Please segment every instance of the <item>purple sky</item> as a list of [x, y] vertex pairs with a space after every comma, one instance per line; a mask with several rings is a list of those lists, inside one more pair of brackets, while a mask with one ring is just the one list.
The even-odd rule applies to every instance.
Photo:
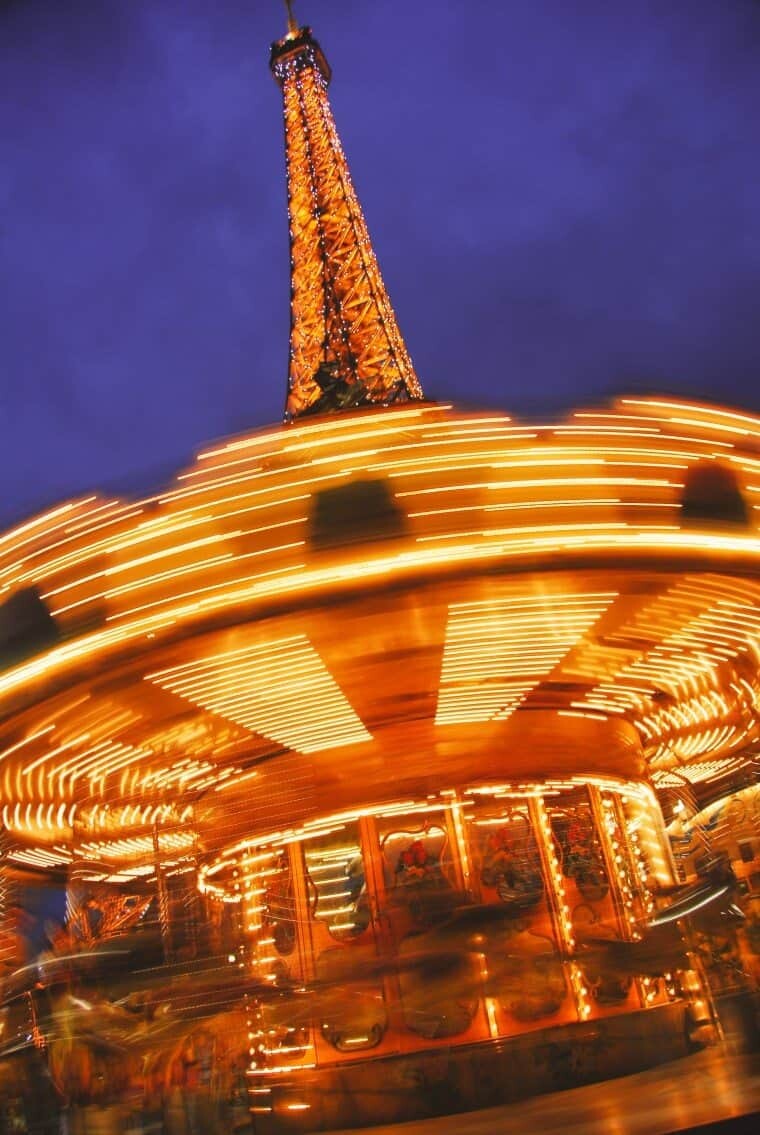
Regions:
[[[427, 397], [501, 407], [516, 415], [554, 416], [566, 408], [634, 389], [702, 396], [760, 411], [760, 5], [754, 0], [447, 0], [295, 0], [298, 20], [312, 25], [333, 67], [332, 104], [390, 294]], [[161, 484], [206, 440], [278, 420], [284, 400], [288, 325], [288, 260], [280, 94], [266, 66], [269, 42], [285, 29], [279, 0], [0, 0], [0, 412], [2, 419], [0, 526], [73, 493], [98, 487], [124, 490]]]

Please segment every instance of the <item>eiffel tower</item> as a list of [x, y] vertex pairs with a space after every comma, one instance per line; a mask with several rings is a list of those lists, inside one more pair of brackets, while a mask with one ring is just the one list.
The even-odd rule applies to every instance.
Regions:
[[424, 397], [391, 307], [335, 125], [327, 92], [332, 71], [310, 28], [298, 26], [288, 2], [288, 32], [271, 46], [270, 67], [283, 92], [291, 268], [291, 319], [289, 372], [286, 418], [365, 405], [382, 405]]

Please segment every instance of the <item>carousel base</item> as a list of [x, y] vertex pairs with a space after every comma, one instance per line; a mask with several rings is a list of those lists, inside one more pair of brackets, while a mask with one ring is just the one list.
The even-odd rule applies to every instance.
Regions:
[[303, 1077], [271, 1082], [265, 1111], [259, 1094], [254, 1119], [257, 1135], [281, 1135], [397, 1123], [496, 1106], [636, 1072], [683, 1057], [695, 1047], [687, 1006], [681, 1002], [638, 1012], [540, 1030], [514, 1038], [460, 1047], [442, 1047], [432, 1050], [347, 1063], [305, 1071]]

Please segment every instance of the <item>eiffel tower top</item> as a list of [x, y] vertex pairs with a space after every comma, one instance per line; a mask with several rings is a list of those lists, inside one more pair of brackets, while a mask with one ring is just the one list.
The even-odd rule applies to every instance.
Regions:
[[383, 282], [333, 118], [327, 91], [332, 71], [309, 27], [298, 27], [288, 0], [288, 32], [271, 46], [270, 67], [283, 92], [291, 266], [291, 317], [289, 373], [286, 418], [371, 404], [381, 405], [424, 397], [400, 331]]

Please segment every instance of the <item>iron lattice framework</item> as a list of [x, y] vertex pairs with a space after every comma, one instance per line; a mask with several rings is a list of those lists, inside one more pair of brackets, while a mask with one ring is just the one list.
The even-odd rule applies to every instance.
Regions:
[[290, 418], [306, 413], [371, 403], [380, 404], [422, 398], [422, 392], [384, 285], [333, 118], [327, 92], [331, 70], [310, 29], [292, 25], [287, 35], [272, 45], [271, 68], [283, 92], [291, 259], [291, 322], [289, 376], [286, 416]]

